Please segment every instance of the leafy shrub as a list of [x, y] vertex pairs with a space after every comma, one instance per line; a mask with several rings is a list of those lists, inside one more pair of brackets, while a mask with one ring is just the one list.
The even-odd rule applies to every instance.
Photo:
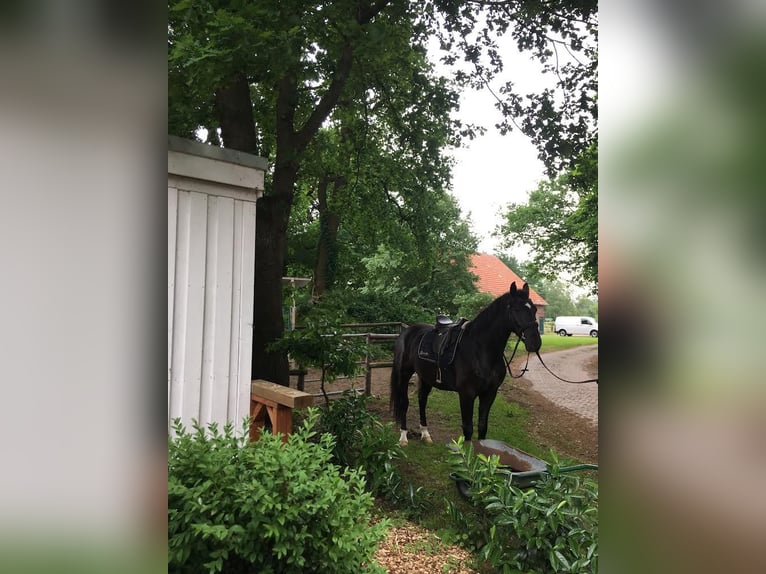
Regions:
[[421, 321], [428, 322], [434, 319], [435, 311], [426, 309], [400, 294], [382, 291], [368, 291], [364, 292], [353, 292], [348, 298], [346, 312], [358, 322], [406, 322], [411, 323]]
[[238, 437], [229, 423], [221, 434], [214, 423], [204, 430], [195, 421], [192, 432], [187, 432], [177, 419], [174, 423], [176, 437], [169, 441], [168, 513], [169, 571], [181, 573], [203, 572], [316, 573], [384, 572], [373, 561], [373, 555], [388, 526], [386, 521], [370, 524], [373, 497], [365, 491], [363, 471], [340, 468], [332, 463], [333, 437], [327, 434], [318, 436], [314, 429], [319, 414], [310, 408], [302, 426], [284, 443], [279, 435], [263, 434], [257, 442], [249, 442], [247, 421]]
[[398, 434], [394, 431], [392, 422], [383, 423], [376, 414], [368, 410], [367, 405], [370, 398], [351, 392], [346, 392], [321, 411], [318, 428], [322, 432], [332, 434], [335, 438], [333, 453], [333, 461], [342, 466], [362, 469], [366, 477], [368, 489], [376, 495], [394, 499], [398, 475], [398, 470], [393, 464], [394, 460], [403, 456], [403, 451], [398, 442]]
[[394, 504], [410, 516], [420, 516], [431, 506], [428, 492], [421, 487], [416, 488], [411, 484], [405, 484], [402, 480], [401, 474], [394, 461], [405, 456], [402, 448], [399, 444], [399, 433], [394, 430], [394, 426], [392, 422], [382, 423], [377, 414], [368, 410], [367, 404], [371, 398], [347, 391], [342, 397], [331, 402], [326, 408], [322, 409], [318, 426], [320, 432], [332, 434], [335, 438], [333, 453], [333, 462], [346, 467], [363, 469], [366, 477], [368, 490], [376, 496], [383, 498]]
[[598, 484], [590, 479], [560, 472], [560, 463], [553, 452], [548, 474], [543, 474], [533, 488], [522, 490], [512, 485], [510, 471], [500, 467], [497, 456], [475, 455], [470, 444], [465, 445], [461, 437], [457, 443], [459, 450], [452, 459], [454, 472], [470, 484], [470, 500], [479, 512], [479, 522], [470, 520], [453, 504], [449, 503], [449, 514], [462, 526], [470, 529], [470, 537], [483, 537], [479, 545], [480, 555], [500, 571], [507, 572], [515, 568], [523, 571], [581, 573], [598, 571]]
[[339, 376], [354, 376], [361, 370], [360, 362], [367, 352], [366, 345], [361, 339], [344, 337], [340, 327], [339, 319], [325, 309], [318, 308], [306, 319], [302, 329], [285, 332], [281, 338], [268, 346], [272, 351], [286, 351], [302, 367], [311, 366], [321, 369], [321, 390], [325, 400], [325, 404], [329, 406], [329, 399], [325, 389], [325, 383], [334, 381]]

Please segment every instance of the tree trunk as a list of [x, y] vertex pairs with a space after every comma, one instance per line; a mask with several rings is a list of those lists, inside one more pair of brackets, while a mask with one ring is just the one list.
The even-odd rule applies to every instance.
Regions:
[[[297, 165], [291, 162], [284, 167], [275, 169], [273, 195], [265, 196], [258, 200], [256, 212], [256, 243], [254, 312], [251, 374], [253, 378], [260, 378], [285, 385], [289, 384], [289, 373], [286, 353], [267, 353], [266, 346], [281, 336], [284, 330], [284, 322], [282, 314], [282, 290], [281, 279], [283, 272], [288, 222], [297, 170]], [[258, 153], [258, 146], [248, 83], [245, 74], [237, 75], [227, 86], [218, 90], [215, 95], [216, 110], [221, 129], [221, 135], [225, 147], [251, 153]]]
[[267, 346], [278, 339], [284, 331], [284, 325], [281, 281], [283, 274], [286, 233], [281, 230], [289, 216], [290, 205], [284, 196], [263, 196], [258, 200], [256, 214], [256, 249], [255, 272], [257, 279], [255, 287], [252, 352], [252, 379], [263, 379], [280, 384], [287, 385], [289, 381], [289, 372], [286, 354], [280, 352], [274, 353], [268, 351]]
[[[330, 176], [325, 176], [320, 180], [318, 190], [318, 207], [320, 219], [320, 230], [317, 248], [317, 257], [314, 271], [313, 286], [313, 296], [317, 299], [321, 298], [325, 291], [333, 285], [335, 278], [335, 268], [337, 260], [337, 237], [340, 219], [338, 215], [330, 210], [327, 199], [327, 189], [331, 180]], [[332, 182], [335, 196], [346, 181], [341, 177], [335, 177]]]
[[[286, 352], [269, 352], [266, 347], [281, 337], [284, 331], [282, 288], [287, 237], [287, 231], [293, 195], [292, 191], [297, 175], [297, 168], [290, 167], [275, 170], [274, 183], [275, 193], [258, 199], [256, 217], [256, 270], [252, 358], [252, 379], [259, 378], [283, 385], [289, 385], [289, 368]], [[283, 188], [279, 193], [277, 187]]]
[[[349, 42], [344, 45], [331, 81], [326, 91], [300, 129], [296, 130], [296, 112], [298, 105], [298, 62], [277, 81], [276, 122], [276, 155], [271, 193], [258, 200], [256, 215], [256, 270], [251, 378], [261, 378], [283, 385], [289, 385], [289, 370], [286, 352], [268, 352], [267, 347], [283, 335], [284, 326], [281, 277], [283, 276], [289, 219], [301, 158], [307, 147], [337, 103], [349, 76], [353, 61], [353, 45]], [[217, 111], [221, 122], [223, 140], [226, 147], [250, 146], [242, 151], [258, 152], [252, 115], [252, 107], [247, 80], [244, 75], [231, 85], [216, 94]], [[381, 0], [356, 16], [360, 24], [367, 23], [388, 4], [388, 0]]]
[[215, 96], [216, 114], [220, 123], [222, 139], [225, 147], [249, 153], [258, 154], [259, 149], [252, 109], [248, 80], [244, 74], [239, 74], [230, 81], [228, 85], [216, 91]]

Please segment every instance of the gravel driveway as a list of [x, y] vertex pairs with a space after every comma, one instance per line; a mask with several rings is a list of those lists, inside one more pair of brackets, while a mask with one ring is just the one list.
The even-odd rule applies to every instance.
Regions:
[[[535, 355], [529, 358], [528, 370], [523, 378], [532, 384], [532, 388], [556, 404], [591, 421], [594, 425], [598, 426], [598, 383], [571, 384], [562, 382], [546, 371]], [[544, 353], [543, 358], [548, 368], [562, 378], [575, 381], [598, 377], [598, 345], [589, 345], [560, 351]], [[514, 362], [514, 374], [518, 363]]]

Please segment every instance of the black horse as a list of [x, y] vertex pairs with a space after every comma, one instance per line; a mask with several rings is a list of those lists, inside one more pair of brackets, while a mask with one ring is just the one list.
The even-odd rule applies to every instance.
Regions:
[[529, 288], [526, 283], [518, 290], [514, 281], [508, 292], [496, 299], [473, 320], [462, 325], [459, 342], [449, 365], [440, 367], [435, 363], [425, 359], [421, 344], [425, 336], [434, 330], [434, 325], [416, 324], [405, 329], [395, 342], [394, 357], [390, 387], [391, 408], [397, 421], [401, 423], [400, 445], [407, 446], [408, 383], [413, 374], [417, 371], [419, 382], [418, 395], [422, 441], [428, 444], [432, 443], [427, 427], [426, 414], [427, 400], [432, 387], [459, 393], [463, 435], [469, 441], [473, 433], [473, 412], [475, 399], [479, 397], [479, 412], [478, 433], [479, 439], [486, 439], [489, 412], [507, 370], [503, 352], [512, 331], [524, 342], [527, 352], [536, 352], [542, 346], [536, 318], [536, 308], [529, 298]]

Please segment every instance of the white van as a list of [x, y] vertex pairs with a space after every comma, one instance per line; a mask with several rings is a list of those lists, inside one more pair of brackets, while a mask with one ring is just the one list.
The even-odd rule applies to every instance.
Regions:
[[594, 337], [598, 337], [598, 323], [593, 317], [571, 316], [561, 316], [555, 318], [555, 332], [562, 336], [582, 335]]

